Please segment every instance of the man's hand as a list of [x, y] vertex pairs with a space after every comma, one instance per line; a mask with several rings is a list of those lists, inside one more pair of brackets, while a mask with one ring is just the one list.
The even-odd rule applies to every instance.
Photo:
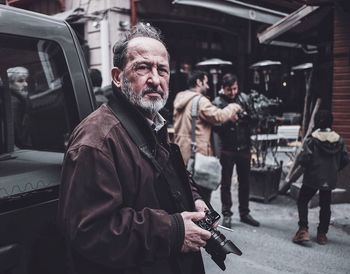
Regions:
[[209, 210], [208, 207], [204, 201], [200, 199], [197, 199], [195, 202], [195, 207], [198, 212], [204, 212], [208, 210]]
[[232, 109], [234, 114], [236, 114], [242, 111], [242, 107], [238, 104], [236, 103], [232, 103], [229, 105], [232, 105]]
[[[195, 207], [198, 212], [204, 212], [209, 210], [208, 206], [207, 205], [203, 200], [199, 199], [198, 198], [195, 202]], [[215, 228], [219, 225], [219, 221], [218, 221], [214, 223], [213, 227], [215, 227]]]
[[233, 122], [237, 122], [235, 121], [239, 120], [239, 118], [237, 114], [235, 114], [231, 116], [231, 121]]
[[238, 113], [242, 111], [242, 107], [238, 104], [234, 103], [229, 104], [232, 105], [233, 113], [232, 111], [231, 121], [235, 122], [239, 119], [238, 114]]
[[182, 212], [181, 215], [183, 219], [184, 223], [185, 232], [185, 236], [183, 245], [181, 249], [182, 252], [190, 252], [199, 251], [200, 247], [202, 247], [206, 245], [206, 241], [211, 237], [211, 233], [208, 231], [203, 229], [196, 225], [193, 221], [197, 221], [203, 218], [204, 218], [205, 214], [204, 212]]

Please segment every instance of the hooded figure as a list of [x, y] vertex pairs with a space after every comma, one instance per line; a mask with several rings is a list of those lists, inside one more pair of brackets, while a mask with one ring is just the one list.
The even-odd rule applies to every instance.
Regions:
[[304, 144], [300, 155], [298, 158], [299, 163], [304, 169], [303, 185], [304, 184], [316, 189], [336, 189], [337, 177], [338, 172], [346, 166], [349, 161], [345, 143], [338, 133], [337, 133], [328, 127], [326, 128], [317, 128], [307, 139]]
[[308, 137], [304, 143], [302, 150], [297, 160], [304, 169], [303, 183], [299, 193], [298, 202], [297, 200], [299, 220], [298, 225], [300, 227], [293, 238], [293, 242], [298, 243], [302, 243], [310, 240], [308, 228], [308, 203], [319, 189], [319, 204], [320, 208], [319, 221], [316, 240], [319, 244], [323, 245], [327, 243], [328, 239], [326, 235], [328, 231], [331, 217], [331, 203], [332, 197], [331, 190], [336, 187], [338, 171], [344, 168], [349, 162], [349, 158], [344, 141], [336, 132], [331, 129], [333, 118], [331, 112], [324, 110], [319, 110], [315, 116], [315, 126], [316, 130]]

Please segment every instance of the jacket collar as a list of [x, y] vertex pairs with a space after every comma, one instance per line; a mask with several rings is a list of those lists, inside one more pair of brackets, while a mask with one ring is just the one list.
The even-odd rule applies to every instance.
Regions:
[[157, 140], [156, 136], [151, 126], [149, 121], [139, 109], [132, 104], [120, 90], [112, 83], [113, 95], [111, 99], [119, 111], [123, 112], [127, 114], [130, 120], [141, 133], [146, 141], [151, 147], [155, 147]]
[[312, 133], [312, 137], [316, 138], [317, 139], [322, 142], [329, 141], [327, 142], [333, 143], [338, 142], [340, 138], [340, 136], [335, 132], [329, 129], [330, 130], [323, 130], [317, 129]]

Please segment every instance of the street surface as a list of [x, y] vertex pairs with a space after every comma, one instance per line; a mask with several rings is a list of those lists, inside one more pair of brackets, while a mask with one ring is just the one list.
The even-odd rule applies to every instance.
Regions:
[[[328, 245], [322, 246], [315, 242], [318, 219], [319, 207], [309, 209], [309, 229], [311, 241], [303, 246], [294, 244], [291, 240], [297, 230], [298, 214], [295, 200], [288, 196], [280, 195], [268, 203], [250, 202], [251, 214], [261, 223], [261, 227], [253, 227], [240, 222], [239, 218], [237, 200], [237, 184], [233, 183], [233, 191], [233, 232], [221, 229], [220, 230], [226, 237], [234, 242], [244, 253], [241, 257], [231, 254], [227, 256], [225, 263], [227, 267], [225, 273], [213, 262], [205, 250], [201, 251], [204, 257], [206, 273], [211, 274], [235, 273], [244, 274], [338, 274], [350, 274], [350, 204], [338, 204], [332, 205], [332, 216], [330, 229], [327, 235], [329, 240]], [[214, 208], [221, 214], [220, 194], [218, 189], [213, 193], [211, 202]]]

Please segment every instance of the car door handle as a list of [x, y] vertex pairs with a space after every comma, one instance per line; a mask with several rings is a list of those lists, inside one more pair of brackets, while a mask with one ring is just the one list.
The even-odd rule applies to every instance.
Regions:
[[0, 274], [10, 273], [10, 271], [16, 267], [19, 263], [21, 260], [22, 253], [22, 249], [21, 245], [17, 244], [12, 244], [4, 246], [0, 246]]

